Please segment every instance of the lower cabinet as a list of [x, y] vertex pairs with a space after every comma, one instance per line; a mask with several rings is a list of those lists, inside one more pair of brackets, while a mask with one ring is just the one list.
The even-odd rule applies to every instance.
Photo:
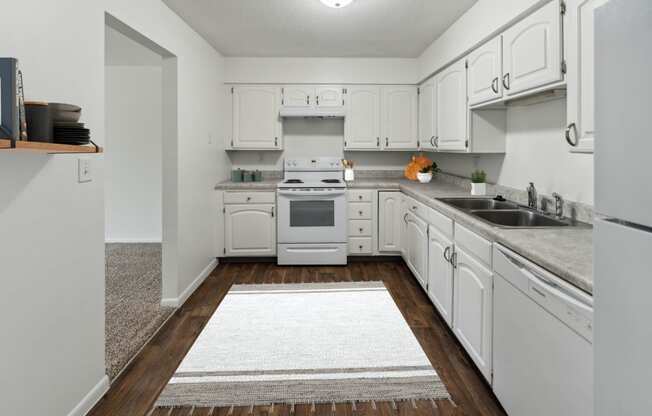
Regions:
[[400, 252], [401, 250], [401, 202], [402, 197], [400, 192], [383, 192], [379, 192], [378, 201], [379, 212], [378, 219], [378, 248], [379, 252]]
[[452, 327], [453, 323], [453, 266], [449, 260], [453, 249], [453, 242], [436, 228], [429, 225], [428, 238], [428, 255], [427, 292], [431, 300], [447, 324]]
[[493, 272], [478, 260], [473, 257], [462, 248], [456, 246], [454, 257], [455, 270], [454, 277], [454, 293], [453, 302], [454, 308], [453, 331], [465, 348], [486, 379], [491, 383], [492, 375], [492, 337], [493, 317], [492, 313], [493, 305]]
[[427, 277], [428, 253], [428, 226], [426, 222], [411, 212], [407, 212], [404, 217], [406, 225], [406, 236], [407, 242], [406, 246], [407, 250], [405, 256], [409, 267], [424, 289], [427, 289]]
[[229, 256], [276, 256], [276, 231], [275, 204], [235, 204], [233, 205], [225, 205], [224, 211], [225, 219], [225, 246], [224, 255]]

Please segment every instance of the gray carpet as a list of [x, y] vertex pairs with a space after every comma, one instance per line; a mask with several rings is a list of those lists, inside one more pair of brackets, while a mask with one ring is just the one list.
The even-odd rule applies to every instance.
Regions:
[[175, 309], [161, 307], [161, 244], [106, 244], [106, 329], [106, 364], [108, 377], [113, 380], [125, 366]]

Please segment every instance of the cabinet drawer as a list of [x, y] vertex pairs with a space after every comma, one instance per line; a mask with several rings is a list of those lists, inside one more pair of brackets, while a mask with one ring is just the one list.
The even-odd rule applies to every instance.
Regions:
[[454, 227], [452, 219], [442, 214], [438, 211], [429, 207], [428, 212], [428, 217], [427, 219], [430, 224], [436, 228], [443, 234], [447, 237], [453, 239], [453, 227]]
[[350, 190], [346, 192], [348, 196], [348, 201], [353, 202], [372, 202], [373, 192], [372, 190]]
[[276, 202], [276, 196], [275, 192], [224, 192], [224, 204], [257, 204], [268, 203], [268, 204]]
[[372, 238], [366, 237], [350, 237], [349, 240], [349, 254], [372, 254]]
[[350, 236], [355, 237], [372, 237], [372, 220], [349, 220], [349, 229], [348, 231]]
[[475, 233], [456, 223], [455, 226], [455, 245], [465, 248], [468, 252], [491, 268], [492, 260], [492, 243]]
[[348, 203], [348, 215], [350, 220], [361, 219], [372, 219], [372, 203]]
[[431, 209], [424, 204], [414, 199], [415, 198], [408, 197], [407, 201], [407, 210], [413, 213], [423, 220], [428, 220], [429, 216], [429, 212]]

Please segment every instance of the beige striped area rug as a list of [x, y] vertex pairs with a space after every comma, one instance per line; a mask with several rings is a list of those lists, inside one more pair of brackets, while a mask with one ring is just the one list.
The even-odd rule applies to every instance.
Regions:
[[417, 400], [449, 400], [450, 396], [382, 282], [346, 282], [341, 283], [238, 285], [232, 287], [182, 362], [156, 402], [156, 407], [209, 407], [254, 406], [280, 404], [350, 403], [361, 402]]

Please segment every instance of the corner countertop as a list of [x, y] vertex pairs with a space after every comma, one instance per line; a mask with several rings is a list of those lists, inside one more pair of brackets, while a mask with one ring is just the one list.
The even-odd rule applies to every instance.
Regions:
[[[493, 226], [470, 215], [463, 211], [439, 201], [438, 198], [470, 196], [468, 191], [461, 187], [447, 182], [435, 180], [428, 184], [422, 184], [402, 179], [375, 178], [358, 180], [348, 183], [348, 189], [365, 189], [398, 190], [451, 218], [458, 223], [470, 228], [479, 234], [510, 249], [535, 263], [589, 294], [593, 292], [593, 246], [592, 228], [588, 227], [507, 229]], [[215, 189], [220, 190], [275, 190], [279, 179], [250, 183], [234, 183], [229, 181], [218, 184]]]

